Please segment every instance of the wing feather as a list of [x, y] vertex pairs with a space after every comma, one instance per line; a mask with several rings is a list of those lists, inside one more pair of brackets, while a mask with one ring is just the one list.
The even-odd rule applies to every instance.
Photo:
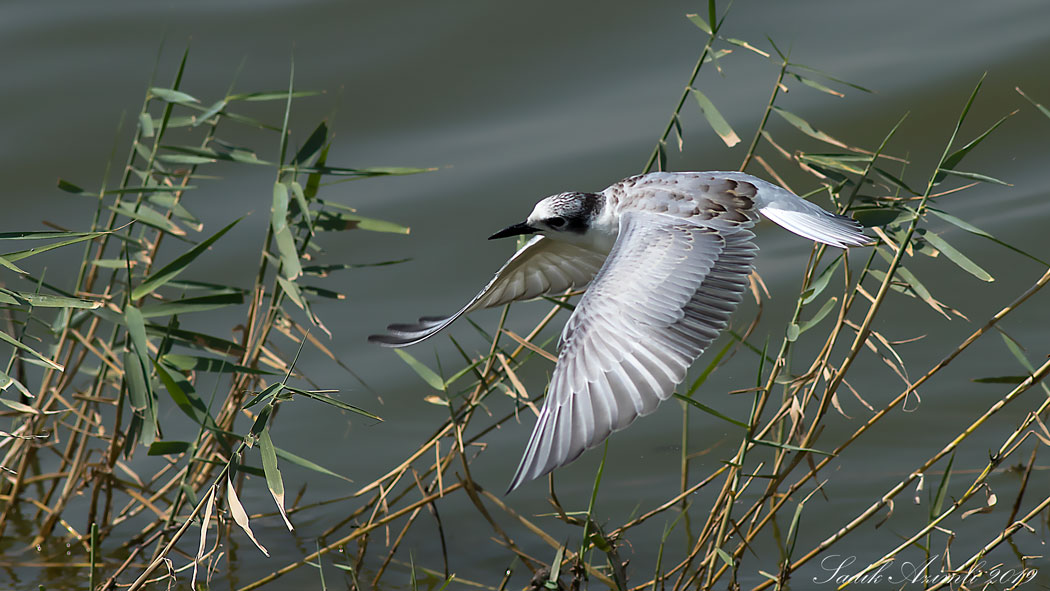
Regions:
[[422, 317], [417, 323], [391, 324], [386, 334], [369, 336], [369, 341], [388, 347], [403, 347], [418, 343], [438, 333], [462, 315], [476, 310], [500, 305], [515, 301], [535, 298], [543, 295], [560, 293], [572, 288], [580, 288], [590, 282], [604, 261], [604, 255], [574, 245], [537, 236], [531, 240], [508, 260], [489, 283], [468, 304], [452, 315], [437, 317]]
[[685, 377], [687, 369], [725, 327], [730, 313], [741, 300], [755, 251], [750, 230], [740, 228], [724, 231], [649, 212], [625, 212], [621, 217], [619, 237], [611, 253], [570, 318], [563, 333], [561, 350], [544, 404], [509, 490], [567, 463], [643, 415], [651, 413]]

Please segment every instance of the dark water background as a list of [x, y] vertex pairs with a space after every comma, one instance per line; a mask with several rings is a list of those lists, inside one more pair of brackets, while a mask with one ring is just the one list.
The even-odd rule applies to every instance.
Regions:
[[[169, 80], [184, 45], [191, 45], [184, 89], [205, 100], [221, 97], [243, 61], [238, 90], [282, 89], [294, 53], [297, 88], [326, 90], [325, 96], [296, 103], [292, 125], [300, 138], [333, 109], [337, 138], [328, 162], [346, 166], [435, 166], [433, 174], [338, 184], [321, 195], [412, 227], [411, 235], [327, 236], [330, 261], [363, 262], [411, 257], [409, 264], [347, 273], [332, 286], [350, 298], [318, 309], [335, 335], [329, 346], [383, 396], [381, 401], [319, 355], [302, 360], [304, 372], [387, 419], [375, 426], [304, 403], [285, 405], [272, 433], [276, 444], [354, 478], [355, 486], [283, 466], [288, 490], [308, 480], [307, 502], [347, 494], [396, 464], [448, 415], [421, 399], [431, 392], [392, 353], [365, 344], [365, 337], [389, 323], [454, 309], [475, 292], [507, 256], [511, 245], [484, 242], [490, 232], [521, 219], [540, 197], [565, 190], [597, 190], [642, 168], [682, 89], [705, 37], [682, 15], [707, 9], [698, 3], [292, 2], [7, 2], [0, 11], [2, 204], [0, 231], [37, 229], [44, 218], [75, 230], [87, 227], [93, 205], [57, 191], [56, 177], [97, 186], [122, 113], [136, 113], [163, 39], [159, 81]], [[793, 83], [780, 104], [849, 143], [873, 148], [903, 113], [911, 114], [889, 151], [911, 158], [920, 179], [942, 148], [965, 98], [983, 72], [989, 73], [964, 135], [970, 138], [1013, 109], [1022, 110], [967, 159], [964, 168], [1006, 179], [1013, 187], [983, 185], [942, 203], [949, 211], [1038, 256], [1048, 256], [1050, 123], [1013, 90], [1050, 104], [1050, 4], [1042, 0], [991, 2], [760, 2], [740, 0], [726, 21], [726, 33], [768, 49], [767, 34], [796, 61], [875, 90], [836, 98]], [[864, 509], [1006, 391], [1004, 386], [972, 384], [973, 377], [1024, 373], [996, 336], [989, 336], [924, 391], [917, 412], [896, 412], [828, 468], [827, 499], [816, 497], [799, 545], [807, 549]], [[612, 528], [677, 485], [680, 408], [670, 404], [613, 438], [597, 514]], [[706, 68], [698, 84], [746, 141], [730, 151], [721, 145], [692, 104], [685, 109], [685, 151], [670, 158], [672, 170], [736, 169], [777, 75], [775, 65], [739, 49], [723, 60], [724, 73]], [[985, 285], [942, 259], [907, 262], [943, 300], [981, 324], [1040, 275], [1039, 265], [946, 225], [933, 227], [998, 278]], [[187, 202], [212, 231], [246, 211], [254, 212], [199, 269], [202, 278], [250, 283], [237, 272], [254, 266], [269, 207], [272, 178], [231, 167], [219, 190], [205, 186]], [[267, 561], [245, 542], [230, 551], [232, 572], [216, 588], [250, 581], [314, 549], [313, 537], [350, 509], [335, 505], [298, 517], [295, 539], [274, 519], [259, 520], [254, 529], [275, 556]], [[959, 320], [946, 321], [911, 299], [895, 296], [876, 328], [892, 339], [928, 336], [900, 349], [917, 377], [976, 328]], [[810, 245], [765, 223], [760, 226], [758, 268], [772, 293], [757, 340], [779, 341]], [[462, 577], [496, 585], [511, 555], [490, 541], [491, 530], [464, 498], [440, 505], [450, 536], [451, 569]], [[928, 507], [906, 508], [910, 493], [898, 498], [898, 515], [878, 530], [866, 524], [835, 550], [877, 558], [923, 524]], [[501, 491], [511, 474], [532, 425], [501, 429], [472, 471], [484, 487]], [[1039, 365], [1050, 350], [1050, 303], [1043, 293], [1002, 325]], [[750, 401], [724, 393], [754, 384], [754, 361], [742, 355], [705, 385], [700, 399], [732, 416], [746, 416]], [[13, 588], [75, 589], [87, 585], [82, 570], [17, 568], [16, 563], [50, 557], [12, 554], [0, 582]], [[1023, 415], [1008, 408], [961, 448], [955, 470], [977, 470]], [[732, 456], [738, 434], [698, 414], [690, 436], [696, 449], [714, 449], [695, 463], [697, 474]], [[901, 391], [901, 382], [870, 355], [851, 370], [851, 382], [877, 407]], [[557, 475], [563, 503], [584, 509], [599, 454], [591, 453]], [[630, 551], [636, 583], [652, 576], [656, 538], [673, 515], [636, 531]], [[969, 519], [956, 540], [958, 556], [968, 556], [1006, 518], [1002, 510]], [[418, 527], [406, 542], [418, 564], [441, 570], [434, 528]], [[546, 483], [528, 485], [507, 500], [522, 514], [546, 513]], [[829, 416], [826, 441], [835, 441], [869, 415], [857, 402], [843, 402], [853, 419]], [[441, 340], [411, 350], [424, 361], [454, 363], [454, 348]], [[783, 121], [774, 121], [770, 131], [786, 146], [831, 151], [801, 139]], [[243, 493], [249, 512], [271, 511], [272, 504], [261, 480]], [[516, 306], [510, 325], [523, 331], [548, 309], [544, 304]], [[288, 588], [317, 586], [316, 574], [302, 568], [285, 579]], [[550, 548], [521, 532], [522, 549], [549, 560]], [[823, 573], [815, 563], [793, 581], [804, 589]], [[546, 367], [522, 374], [531, 390], [542, 387]], [[1022, 537], [1035, 548], [1048, 537], [1045, 523]], [[798, 192], [816, 186], [777, 163]], [[989, 480], [1005, 490], [1016, 488], [1016, 475], [1002, 472]], [[454, 331], [469, 346], [482, 346], [465, 324]], [[384, 579], [391, 586], [408, 585], [403, 568]], [[1034, 479], [1046, 490], [1046, 462], [1040, 461]], [[1029, 408], [1042, 393], [1033, 388], [1019, 403]], [[479, 313], [477, 321], [491, 329], [497, 316]], [[700, 494], [694, 506], [708, 507], [711, 499]], [[748, 571], [745, 587], [763, 579]], [[52, 273], [69, 272], [51, 259]], [[769, 538], [757, 550], [775, 551]], [[2, 544], [13, 553], [18, 539]]]

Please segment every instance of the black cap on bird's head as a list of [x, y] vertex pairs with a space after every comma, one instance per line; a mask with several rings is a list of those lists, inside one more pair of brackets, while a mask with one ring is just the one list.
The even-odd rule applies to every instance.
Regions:
[[526, 234], [569, 231], [578, 234], [584, 233], [594, 217], [600, 212], [602, 201], [600, 194], [572, 192], [550, 196], [540, 201], [525, 221], [508, 227], [488, 237], [494, 239]]

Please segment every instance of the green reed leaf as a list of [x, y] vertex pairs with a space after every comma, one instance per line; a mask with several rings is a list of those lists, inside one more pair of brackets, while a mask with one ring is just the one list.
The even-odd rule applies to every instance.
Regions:
[[282, 475], [277, 465], [277, 459], [276, 452], [267, 428], [260, 433], [259, 440], [259, 447], [267, 486], [289, 531], [295, 530], [288, 518], [284, 505], [285, 495]]
[[274, 184], [271, 214], [271, 225], [281, 262], [281, 272], [285, 279], [293, 280], [301, 275], [301, 266], [294, 238], [288, 225], [289, 188], [283, 183], [278, 182]]
[[728, 147], [733, 147], [741, 141], [739, 137], [710, 100], [702, 92], [693, 87], [691, 90], [698, 105], [709, 124], [716, 133]]
[[929, 243], [940, 251], [949, 259], [957, 265], [982, 281], [990, 282], [994, 281], [994, 277], [974, 262], [952, 246], [941, 237], [933, 232], [926, 232], [922, 234]]
[[148, 278], [132, 290], [131, 299], [137, 300], [151, 293], [173, 279], [182, 272], [195, 260], [215, 242], [244, 218], [238, 218], [170, 263], [154, 273]]
[[441, 377], [428, 367], [406, 352], [401, 349], [395, 349], [394, 352], [428, 384], [432, 388], [438, 391], [444, 392], [444, 381]]

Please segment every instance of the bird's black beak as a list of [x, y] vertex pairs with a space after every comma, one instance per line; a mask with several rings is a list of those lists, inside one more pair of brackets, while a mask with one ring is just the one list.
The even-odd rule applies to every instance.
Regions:
[[503, 229], [489, 237], [489, 240], [496, 239], [525, 234], [532, 234], [538, 232], [539, 230], [531, 226], [526, 221]]

